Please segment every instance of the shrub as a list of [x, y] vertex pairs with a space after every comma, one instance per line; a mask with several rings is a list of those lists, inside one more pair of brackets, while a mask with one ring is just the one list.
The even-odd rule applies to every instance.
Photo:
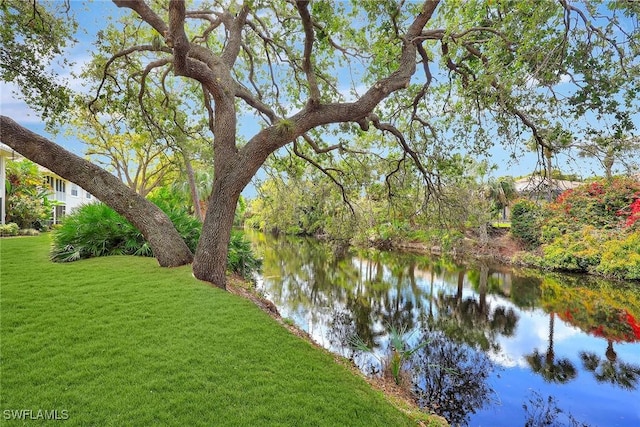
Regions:
[[555, 239], [550, 243], [543, 246], [543, 257], [541, 263], [543, 267], [554, 269], [583, 272], [590, 271], [600, 263], [601, 253], [601, 247], [607, 239], [608, 235], [597, 230], [591, 226], [586, 226], [580, 231], [568, 233]]
[[27, 160], [20, 161], [9, 161], [7, 165], [6, 188], [6, 218], [11, 222], [17, 223], [20, 228], [40, 228], [45, 220], [50, 217], [54, 204], [48, 199], [49, 189], [44, 183], [44, 176], [38, 169], [36, 164]]
[[511, 232], [513, 236], [521, 241], [530, 248], [537, 247], [540, 243], [540, 222], [542, 213], [541, 209], [535, 202], [528, 200], [519, 200], [512, 206], [511, 223]]
[[523, 252], [525, 251], [516, 253], [511, 259], [511, 261], [514, 265], [527, 266], [534, 266], [543, 267], [543, 258], [534, 253], [530, 252]]
[[635, 231], [621, 240], [617, 239], [613, 239], [607, 242], [603, 245], [601, 261], [596, 270], [603, 275], [620, 279], [631, 280], [640, 280], [640, 231]]
[[565, 229], [577, 229], [584, 225], [590, 225], [603, 229], [618, 229], [633, 222], [633, 203], [640, 193], [640, 183], [630, 177], [617, 177], [608, 181], [598, 182], [593, 182], [565, 192], [558, 197], [555, 202], [549, 205], [549, 224], [559, 224]]
[[[53, 230], [53, 244], [50, 258], [57, 262], [68, 262], [91, 257], [115, 255], [153, 256], [152, 249], [138, 230], [122, 216], [103, 203], [93, 203], [81, 207], [72, 214], [66, 216], [59, 228]], [[241, 232], [233, 232], [231, 239], [228, 260], [228, 268], [248, 278], [260, 267], [260, 261], [253, 255], [250, 245]], [[201, 223], [187, 212], [186, 208], [174, 207], [163, 201], [158, 201], [159, 206], [169, 217], [189, 248], [194, 253], [201, 233]]]
[[18, 224], [12, 222], [2, 225], [0, 225], [0, 236], [15, 236], [18, 234], [19, 228]]
[[629, 206], [630, 213], [626, 220], [625, 225], [627, 227], [632, 227], [636, 224], [640, 224], [640, 193], [634, 195], [638, 198]]
[[143, 235], [125, 219], [108, 206], [102, 203], [95, 203], [82, 206], [72, 214], [65, 216], [61, 226], [53, 232], [53, 245], [51, 253], [51, 260], [58, 262], [69, 262], [84, 258], [112, 255], [129, 254], [151, 256], [151, 249], [142, 236]]
[[234, 230], [231, 235], [228, 256], [228, 263], [227, 268], [231, 271], [239, 274], [247, 279], [251, 279], [253, 271], [259, 271], [261, 267], [261, 260], [256, 258], [251, 248], [250, 242], [244, 238], [244, 232]]
[[611, 277], [622, 279], [640, 279], [638, 232], [636, 216], [640, 210], [640, 183], [628, 177], [618, 177], [602, 182], [593, 182], [565, 192], [558, 197], [555, 202], [548, 205], [541, 228], [542, 258], [538, 265], [553, 269], [596, 272]]
[[31, 228], [27, 229], [21, 229], [18, 231], [18, 235], [23, 236], [35, 236], [40, 234], [40, 232], [38, 230]]

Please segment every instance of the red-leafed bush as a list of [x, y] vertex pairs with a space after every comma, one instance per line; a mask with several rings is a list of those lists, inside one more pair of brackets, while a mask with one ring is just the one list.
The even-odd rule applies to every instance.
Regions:
[[638, 194], [636, 199], [629, 207], [631, 212], [627, 218], [625, 225], [628, 227], [631, 227], [635, 225], [640, 219], [640, 194]]
[[555, 201], [549, 205], [549, 213], [546, 223], [553, 226], [558, 222], [563, 223], [574, 231], [586, 225], [590, 225], [602, 229], [616, 229], [631, 225], [640, 218], [640, 212], [634, 213], [634, 209], [640, 210], [640, 203], [637, 202], [640, 197], [640, 181], [627, 177], [617, 177], [608, 181], [594, 182], [564, 192]]
[[545, 268], [574, 271], [587, 271], [621, 279], [640, 280], [640, 182], [628, 177], [619, 177], [608, 181], [589, 183], [563, 193], [554, 202], [547, 205], [540, 223], [541, 258], [538, 263]]

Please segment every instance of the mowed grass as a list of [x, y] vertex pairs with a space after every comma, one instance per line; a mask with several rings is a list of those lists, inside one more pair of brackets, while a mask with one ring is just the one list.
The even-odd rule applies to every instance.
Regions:
[[[159, 268], [154, 259], [120, 256], [92, 259], [66, 264], [54, 264], [48, 260], [50, 236], [0, 239], [0, 425], [19, 425], [25, 421], [8, 420], [10, 411], [31, 410], [34, 419], [40, 409], [68, 415], [64, 425], [100, 426], [149, 425], [204, 426], [321, 426], [382, 426], [415, 425], [406, 416], [391, 405], [362, 379], [334, 361], [331, 355], [294, 336], [248, 301], [192, 279], [190, 267], [171, 269]], [[52, 424], [44, 420], [28, 420], [26, 424]]]

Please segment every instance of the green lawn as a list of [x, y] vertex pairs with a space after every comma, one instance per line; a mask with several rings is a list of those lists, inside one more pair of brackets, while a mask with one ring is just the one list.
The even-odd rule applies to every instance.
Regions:
[[[192, 279], [190, 268], [160, 269], [154, 259], [122, 256], [93, 259], [66, 264], [48, 262], [49, 236], [44, 236], [0, 239], [0, 424], [15, 425], [7, 421], [12, 411], [29, 410], [28, 417], [37, 418], [39, 411], [57, 410], [59, 417], [69, 417], [63, 425], [102, 426], [110, 425], [251, 426], [275, 425], [292, 426], [415, 425], [406, 416], [392, 406], [363, 380], [335, 362], [331, 355], [294, 336], [248, 301]], [[29, 420], [26, 424], [48, 424], [52, 422]]]

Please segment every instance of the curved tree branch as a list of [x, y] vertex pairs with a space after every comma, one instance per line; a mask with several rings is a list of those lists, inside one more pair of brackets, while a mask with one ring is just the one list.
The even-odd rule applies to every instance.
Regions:
[[192, 254], [166, 215], [155, 205], [128, 187], [110, 173], [37, 134], [23, 127], [8, 117], [0, 115], [0, 140], [27, 158], [47, 168], [58, 175], [72, 182], [77, 183], [125, 217], [140, 231], [151, 246], [158, 261], [161, 266], [179, 266], [192, 262]]
[[297, 142], [295, 139], [293, 142], [293, 150], [296, 155], [306, 161], [320, 171], [330, 179], [334, 184], [340, 188], [342, 197], [345, 204], [347, 204], [351, 211], [354, 216], [355, 214], [355, 210], [352, 205], [348, 199], [345, 188], [328, 170], [324, 168], [318, 163], [300, 151], [299, 152]]
[[169, 29], [168, 25], [146, 4], [144, 0], [113, 0], [113, 3], [120, 8], [128, 8], [136, 12], [141, 18], [155, 29], [160, 35], [167, 36]]
[[105, 83], [108, 76], [108, 71], [112, 64], [118, 59], [126, 56], [136, 52], [155, 51], [159, 50], [170, 54], [172, 53], [171, 49], [163, 47], [158, 48], [151, 45], [141, 45], [137, 46], [134, 46], [120, 51], [113, 55], [105, 64], [103, 70], [103, 75], [95, 96], [89, 103], [89, 108], [93, 113], [93, 106], [98, 99], [99, 99], [100, 93]]
[[245, 3], [242, 7], [239, 13], [233, 19], [229, 13], [230, 21], [228, 24], [224, 21], [229, 34], [226, 45], [221, 55], [221, 60], [230, 68], [232, 68], [237, 58], [241, 48], [242, 42], [242, 32], [249, 10], [248, 6]]
[[306, 74], [310, 92], [310, 100], [311, 106], [317, 105], [320, 101], [320, 92], [317, 81], [315, 72], [311, 61], [314, 39], [314, 31], [312, 19], [307, 8], [308, 8], [309, 0], [297, 0], [295, 3], [301, 18], [305, 35], [303, 59], [303, 70]]

